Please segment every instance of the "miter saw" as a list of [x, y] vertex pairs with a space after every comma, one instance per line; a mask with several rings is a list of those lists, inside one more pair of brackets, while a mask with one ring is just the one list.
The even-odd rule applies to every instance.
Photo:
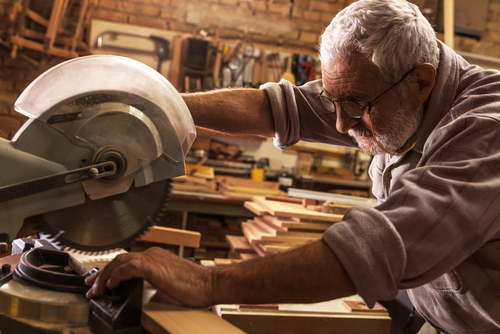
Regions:
[[94, 251], [127, 247], [153, 223], [164, 205], [168, 192], [168, 179], [185, 173], [184, 159], [196, 135], [194, 123], [187, 107], [175, 88], [162, 76], [150, 67], [129, 58], [105, 55], [96, 55], [73, 59], [56, 66], [44, 73], [28, 86], [15, 103], [15, 110], [29, 118], [11, 141], [0, 139], [0, 236], [11, 241], [18, 235], [25, 221], [35, 223], [38, 229], [58, 247], [68, 246], [77, 250]]

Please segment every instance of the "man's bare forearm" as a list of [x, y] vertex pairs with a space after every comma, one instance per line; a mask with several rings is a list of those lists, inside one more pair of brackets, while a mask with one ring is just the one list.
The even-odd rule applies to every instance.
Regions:
[[269, 101], [267, 95], [264, 91], [257, 89], [250, 89], [239, 88], [235, 89], [225, 89], [199, 93], [193, 93], [181, 94], [188, 107], [192, 115], [195, 125], [220, 132], [230, 134], [249, 134], [270, 137], [274, 137], [274, 122]]
[[324, 301], [351, 295], [356, 293], [354, 285], [337, 258], [324, 241], [320, 240], [299, 248], [283, 253], [254, 260], [245, 261], [236, 265], [231, 266], [214, 268], [212, 276], [212, 297], [215, 304], [238, 303], [306, 303]]

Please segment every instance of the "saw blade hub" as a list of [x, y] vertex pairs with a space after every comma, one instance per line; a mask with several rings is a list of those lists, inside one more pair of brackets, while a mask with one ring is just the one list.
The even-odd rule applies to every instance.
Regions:
[[[93, 164], [97, 164], [107, 162], [113, 162], [116, 166], [116, 170], [114, 174], [104, 177], [100, 178], [101, 181], [108, 182], [112, 182], [117, 180], [121, 178], [124, 174], [127, 169], [127, 160], [123, 152], [117, 148], [104, 148], [98, 152], [93, 160]], [[105, 168], [101, 169], [103, 170], [98, 170], [99, 173], [110, 172]]]

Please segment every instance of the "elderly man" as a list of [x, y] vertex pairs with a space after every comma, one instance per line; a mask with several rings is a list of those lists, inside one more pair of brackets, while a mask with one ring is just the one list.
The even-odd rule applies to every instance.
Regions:
[[101, 294], [105, 286], [114, 287], [121, 281], [139, 275], [183, 304], [197, 306], [226, 303], [317, 302], [359, 293], [369, 305], [394, 298], [400, 289], [407, 289], [413, 303], [426, 320], [439, 330], [451, 333], [500, 333], [500, 201], [500, 131], [500, 73], [471, 65], [436, 39], [433, 29], [414, 5], [402, 0], [359, 0], [339, 13], [323, 34], [321, 43], [322, 79], [297, 88], [285, 81], [265, 84], [260, 90], [239, 89], [184, 95], [197, 125], [231, 133], [249, 133], [272, 137], [278, 148], [293, 146], [299, 139], [349, 146], [358, 145], [360, 149], [375, 156], [369, 171], [373, 184], [373, 192], [381, 204], [375, 208], [353, 208], [346, 213], [342, 221], [331, 226], [324, 234], [322, 240], [288, 252], [221, 268], [203, 268], [157, 248], [141, 253], [122, 255], [87, 281], [93, 284], [89, 297]]

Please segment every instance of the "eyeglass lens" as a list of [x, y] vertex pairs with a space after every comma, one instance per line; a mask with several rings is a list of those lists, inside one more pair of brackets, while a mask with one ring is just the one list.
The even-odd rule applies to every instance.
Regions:
[[[340, 106], [345, 113], [354, 118], [358, 118], [362, 117], [363, 113], [363, 109], [355, 102], [347, 101], [340, 101]], [[325, 96], [321, 94], [319, 96], [320, 100], [325, 108], [331, 112], [336, 112], [336, 106], [335, 102], [334, 102], [326, 96]]]

